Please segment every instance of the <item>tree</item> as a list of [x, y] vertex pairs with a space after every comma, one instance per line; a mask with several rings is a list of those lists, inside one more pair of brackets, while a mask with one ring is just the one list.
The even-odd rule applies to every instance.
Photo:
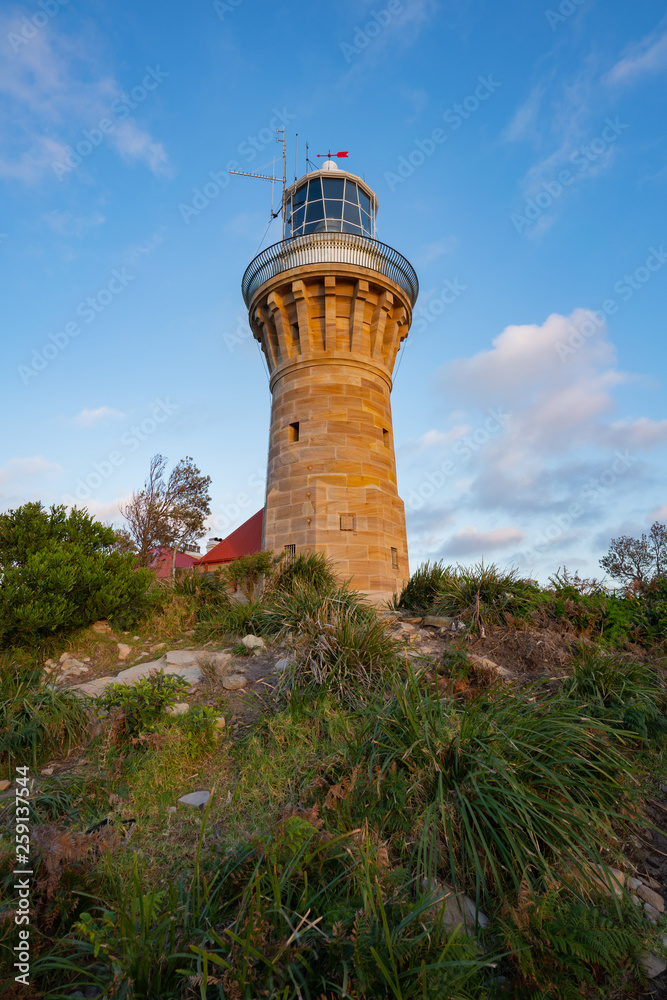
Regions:
[[64, 506], [52, 506], [49, 511], [36, 501], [0, 515], [0, 639], [4, 642], [34, 642], [57, 633], [66, 633], [105, 617], [132, 624], [147, 606], [147, 593], [152, 580], [151, 574], [136, 568], [136, 558], [115, 550], [115, 534], [113, 529], [94, 520], [87, 512], [75, 508], [68, 512]]
[[645, 586], [654, 580], [667, 576], [667, 526], [657, 521], [652, 525], [648, 535], [644, 534], [638, 539], [625, 535], [612, 539], [608, 553], [600, 560], [600, 564], [613, 578], [623, 581], [626, 585]]
[[205, 519], [210, 513], [209, 476], [203, 476], [190, 457], [180, 460], [165, 481], [167, 459], [157, 453], [151, 460], [148, 477], [142, 490], [134, 493], [131, 501], [120, 509], [128, 524], [128, 531], [136, 546], [140, 564], [144, 566], [149, 564], [157, 547], [172, 547], [172, 576], [175, 575], [176, 554], [181, 547], [188, 543], [194, 543], [204, 532]]

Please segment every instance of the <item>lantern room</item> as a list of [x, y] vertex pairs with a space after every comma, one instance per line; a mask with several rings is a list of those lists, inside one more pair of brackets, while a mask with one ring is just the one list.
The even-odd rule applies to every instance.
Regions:
[[326, 160], [322, 169], [310, 172], [285, 191], [285, 238], [325, 232], [340, 232], [375, 238], [375, 219], [378, 204], [375, 193], [360, 178], [345, 171], [341, 171], [333, 160]]

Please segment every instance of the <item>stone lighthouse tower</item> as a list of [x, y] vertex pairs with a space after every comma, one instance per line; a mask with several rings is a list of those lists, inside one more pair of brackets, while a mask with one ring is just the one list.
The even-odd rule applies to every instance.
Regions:
[[390, 396], [394, 365], [401, 344], [408, 334], [419, 283], [410, 262], [375, 238], [376, 195], [361, 179], [327, 160], [322, 169], [307, 173], [286, 190], [283, 207], [286, 238], [257, 255], [245, 272], [242, 288], [254, 337], [261, 343], [269, 370], [272, 401], [263, 548], [279, 553], [325, 552], [341, 579], [351, 579], [352, 586], [379, 602], [398, 592], [409, 576], [404, 507], [397, 490]]

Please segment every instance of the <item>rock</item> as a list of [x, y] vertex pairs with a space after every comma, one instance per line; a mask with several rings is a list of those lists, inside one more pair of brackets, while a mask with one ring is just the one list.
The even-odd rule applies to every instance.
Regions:
[[139, 636], [133, 636], [132, 641], [137, 642], [137, 641], [141, 641], [141, 637]]
[[72, 657], [71, 653], [69, 651], [65, 651], [67, 652], [62, 653], [58, 661], [59, 665], [60, 664], [64, 663], [67, 659], [71, 659]]
[[660, 911], [651, 904], [647, 902], [644, 902], [643, 906], [647, 919], [654, 923], [657, 923], [660, 916]]
[[150, 652], [156, 652], [162, 649], [166, 646], [166, 642], [161, 642], [153, 644], [148, 648], [150, 648]]
[[179, 803], [192, 807], [202, 809], [209, 801], [211, 794], [209, 791], [200, 790], [181, 796], [178, 800]]
[[53, 774], [54, 768], [52, 767], [48, 767], [43, 769], [39, 772], [43, 775], [50, 776]]
[[122, 661], [126, 660], [131, 652], [131, 648], [128, 644], [117, 642], [118, 650], [118, 659]]
[[274, 666], [274, 670], [277, 672], [283, 672], [292, 666], [292, 661], [288, 658], [284, 657], [278, 660], [277, 660]]
[[176, 813], [177, 811], [177, 807], [172, 805], [167, 808], [167, 814], [171, 815]]
[[242, 640], [242, 644], [248, 649], [252, 650], [265, 648], [265, 642], [261, 637], [250, 634], [245, 636]]
[[444, 616], [434, 616], [428, 615], [423, 618], [423, 626], [444, 627], [449, 626], [453, 622], [453, 618]]
[[483, 669], [487, 670], [496, 674], [504, 680], [509, 680], [513, 679], [513, 673], [507, 668], [500, 665], [488, 658], [475, 654], [469, 653], [468, 658], [473, 664]]
[[645, 903], [649, 904], [661, 913], [665, 911], [665, 905], [663, 897], [659, 894], [645, 885], [641, 885], [636, 890], [638, 897]]
[[44, 666], [47, 667], [52, 668], [56, 666], [56, 661], [50, 658], [47, 658], [44, 663]]
[[423, 619], [420, 617], [407, 617], [403, 619], [404, 623], [408, 624], [412, 624], [416, 625], [421, 623]]
[[110, 625], [105, 621], [98, 621], [92, 625], [92, 630], [95, 632], [100, 634], [111, 633], [112, 630]]
[[489, 924], [489, 917], [481, 911], [476, 909], [475, 902], [469, 897], [461, 892], [457, 894], [453, 888], [445, 883], [433, 882], [429, 883], [427, 879], [422, 879], [422, 885], [431, 895], [431, 904], [430, 911], [433, 918], [437, 917], [444, 903], [442, 917], [444, 925], [452, 929], [462, 927], [468, 935], [473, 936], [476, 926], [484, 928]]
[[608, 896], [611, 895], [610, 888], [610, 883], [614, 893], [618, 898], [622, 898], [623, 894], [623, 887], [625, 883], [625, 875], [620, 870], [611, 867], [607, 868], [602, 865], [591, 865], [587, 872], [592, 887]]
[[190, 707], [188, 703], [177, 703], [167, 707], [166, 712], [168, 714], [171, 716], [178, 716], [186, 714], [189, 710]]
[[151, 662], [137, 664], [122, 671], [116, 677], [108, 676], [85, 683], [72, 686], [71, 691], [90, 697], [96, 697], [100, 694], [112, 683], [131, 685], [142, 678], [147, 677], [162, 670], [168, 675], [175, 675], [182, 676], [192, 688], [198, 685], [202, 678], [201, 669], [197, 666], [180, 666], [166, 667], [162, 661], [149, 661]]
[[226, 652], [221, 652], [217, 653], [206, 653], [203, 662], [207, 662], [212, 664], [218, 677], [222, 677], [229, 672], [230, 666], [233, 660], [233, 654]]
[[190, 650], [170, 650], [163, 656], [165, 663], [169, 666], [190, 666], [197, 665], [200, 658], [204, 655], [202, 651]]
[[0, 781], [0, 792], [7, 790], [10, 787], [11, 783], [8, 779], [4, 779]]
[[235, 674], [231, 674], [223, 677], [222, 682], [223, 687], [227, 690], [238, 690], [247, 686], [247, 679], [242, 675], [237, 673]]
[[635, 906], [642, 907], [642, 903], [638, 896], [636, 894], [632, 894], [631, 898]]
[[625, 881], [625, 885], [628, 891], [634, 892], [643, 884], [641, 879], [628, 876]]
[[226, 721], [223, 715], [215, 719], [213, 723], [213, 728], [217, 731], [217, 735], [221, 735], [226, 725]]
[[64, 661], [62, 665], [63, 668], [59, 676], [56, 680], [56, 683], [61, 683], [66, 679], [70, 677], [77, 677], [89, 672], [90, 668], [83, 663], [75, 659], [71, 658]]
[[640, 957], [640, 963], [646, 975], [650, 979], [655, 978], [663, 973], [667, 968], [667, 962], [663, 958], [659, 957], [652, 953], [646, 953]]
[[642, 883], [659, 892], [662, 888], [661, 884], [649, 875], [642, 876]]

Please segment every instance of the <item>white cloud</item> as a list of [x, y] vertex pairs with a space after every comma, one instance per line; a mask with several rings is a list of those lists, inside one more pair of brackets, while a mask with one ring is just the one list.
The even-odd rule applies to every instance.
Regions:
[[103, 406], [93, 410], [85, 408], [75, 417], [73, 418], [71, 422], [81, 427], [89, 427], [102, 422], [123, 418], [125, 414], [117, 410], [107, 406]]
[[[155, 174], [169, 173], [168, 158], [163, 146], [131, 117], [123, 120], [112, 112], [112, 104], [122, 96], [123, 88], [111, 75], [100, 75], [99, 66], [104, 58], [97, 40], [92, 34], [75, 38], [64, 34], [52, 23], [47, 31], [41, 30], [14, 54], [6, 43], [6, 53], [0, 61], [0, 95], [3, 100], [4, 114], [0, 121], [0, 176], [32, 183], [47, 175], [56, 178], [52, 165], [64, 162], [67, 148], [84, 139], [82, 129], [95, 129], [102, 118], [109, 118], [115, 126], [104, 138], [103, 144], [116, 149], [127, 162], [142, 163]], [[17, 12], [0, 17], [0, 39], [6, 39], [11, 31], [20, 35], [22, 18]], [[88, 160], [84, 159], [79, 169], [85, 171]], [[142, 75], [128, 85], [141, 83]]]
[[605, 78], [605, 82], [616, 84], [630, 82], [639, 75], [649, 72], [659, 72], [667, 67], [667, 26], [662, 26], [630, 47], [619, 61], [614, 65]]
[[96, 226], [101, 225], [106, 221], [106, 217], [99, 212], [94, 212], [86, 216], [75, 216], [69, 211], [59, 211], [55, 209], [45, 215], [44, 219], [53, 231], [63, 236], [81, 238], [91, 229]]
[[450, 253], [457, 249], [459, 242], [456, 236], [450, 235], [425, 245], [421, 248], [416, 257], [416, 262], [422, 265], [424, 265], [445, 254]]
[[43, 456], [38, 455], [30, 457], [11, 459], [0, 468], [0, 486], [4, 486], [28, 479], [43, 477], [54, 478], [62, 474], [63, 468], [56, 463], [50, 462]]

